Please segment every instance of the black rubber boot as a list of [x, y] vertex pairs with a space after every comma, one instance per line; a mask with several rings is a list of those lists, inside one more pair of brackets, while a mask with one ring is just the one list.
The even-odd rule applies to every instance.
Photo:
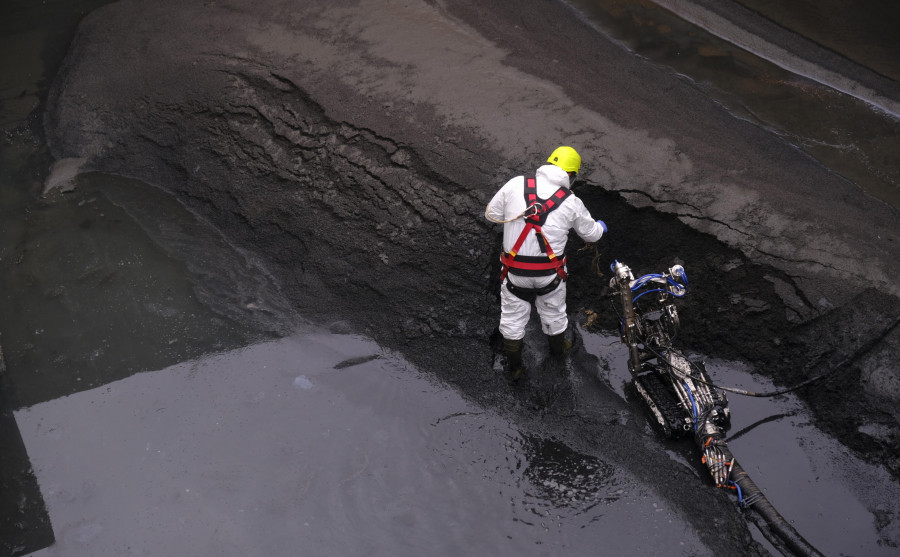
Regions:
[[565, 331], [556, 335], [547, 336], [551, 354], [559, 357], [564, 355], [566, 351], [572, 348], [573, 342], [567, 338], [566, 331]]
[[511, 379], [516, 380], [520, 378], [524, 373], [522, 358], [523, 339], [512, 340], [503, 338], [503, 342], [506, 359], [506, 369]]

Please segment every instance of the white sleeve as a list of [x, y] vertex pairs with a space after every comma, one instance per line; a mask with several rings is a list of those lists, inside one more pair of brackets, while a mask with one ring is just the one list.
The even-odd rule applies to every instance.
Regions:
[[485, 218], [490, 221], [497, 222], [504, 220], [503, 216], [505, 204], [505, 198], [503, 189], [499, 189], [488, 204], [485, 211]]
[[595, 220], [579, 198], [575, 197], [572, 199], [576, 201], [575, 220], [573, 224], [573, 228], [576, 232], [584, 241], [589, 243], [594, 242], [600, 239], [603, 233], [603, 229], [601, 225], [595, 221]]
[[518, 177], [507, 182], [493, 197], [487, 206], [485, 212], [485, 218], [494, 222], [507, 220], [512, 217], [506, 215], [508, 205], [508, 196], [513, 188]]

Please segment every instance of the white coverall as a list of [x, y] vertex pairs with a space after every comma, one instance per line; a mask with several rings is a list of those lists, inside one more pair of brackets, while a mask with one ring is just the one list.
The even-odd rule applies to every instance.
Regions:
[[[547, 215], [545, 223], [541, 228], [544, 237], [555, 254], [560, 258], [565, 252], [569, 230], [573, 229], [586, 242], [595, 242], [603, 235], [603, 227], [593, 219], [581, 200], [574, 195], [570, 195], [565, 200]], [[506, 281], [511, 281], [515, 286], [531, 289], [545, 286], [554, 280], [558, 273], [534, 277], [515, 275], [511, 270], [501, 287], [501, 316], [499, 329], [505, 339], [514, 340], [523, 339], [532, 305], [512, 294], [506, 286]], [[488, 220], [500, 221], [512, 219], [526, 210], [524, 190], [526, 181], [522, 175], [508, 181], [494, 196], [487, 207], [485, 215]], [[535, 304], [541, 320], [543, 332], [550, 337], [565, 332], [568, 325], [566, 310], [566, 284], [564, 280], [553, 292], [536, 297]], [[540, 199], [548, 199], [561, 187], [569, 188], [569, 175], [562, 169], [550, 163], [538, 168], [535, 175], [537, 194]], [[526, 224], [524, 217], [504, 224], [503, 249], [507, 253], [513, 248]], [[517, 255], [530, 256], [542, 256], [536, 235], [532, 229]]]

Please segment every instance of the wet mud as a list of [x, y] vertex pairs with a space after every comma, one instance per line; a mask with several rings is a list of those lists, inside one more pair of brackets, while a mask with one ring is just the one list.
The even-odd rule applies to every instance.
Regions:
[[[817, 426], [900, 480], [896, 369], [900, 304], [891, 277], [896, 275], [897, 212], [765, 131], [734, 117], [677, 77], [628, 57], [561, 4], [527, 1], [513, 14], [474, 1], [400, 4], [266, 2], [266, 7], [126, 1], [99, 10], [85, 20], [49, 96], [45, 130], [55, 160], [78, 161], [79, 169], [134, 178], [163, 189], [221, 232], [228, 242], [256, 258], [279, 288], [260, 291], [230, 318], [267, 334], [300, 316], [366, 335], [460, 392], [470, 402], [511, 415], [522, 430], [622, 468], [660, 492], [714, 554], [765, 555], [725, 492], [696, 488], [697, 476], [676, 462], [635, 422], [621, 419], [634, 408], [599, 381], [597, 357], [581, 349], [565, 363], [548, 359], [542, 335], [532, 326], [525, 355], [532, 373], [529, 381], [511, 386], [503, 375], [497, 335], [499, 229], [481, 218], [485, 203], [504, 180], [542, 163], [542, 152], [559, 143], [578, 143], [590, 168], [573, 189], [611, 229], [594, 254], [573, 238], [570, 257], [569, 307], [573, 322], [587, 331], [613, 331], [619, 325], [608, 295], [608, 265], [618, 258], [639, 272], [655, 272], [677, 263], [686, 267], [694, 290], [681, 307], [683, 348], [721, 358], [744, 360], [779, 386], [790, 386], [822, 373], [823, 379], [796, 392], [814, 413]], [[432, 34], [434, 51], [409, 52], [412, 29]], [[80, 193], [55, 186], [44, 197], [48, 205]], [[506, 91], [490, 85], [508, 81], [523, 97], [507, 103]], [[546, 33], [548, 43], [532, 41], [533, 33]], [[254, 307], [272, 312], [254, 320]]]

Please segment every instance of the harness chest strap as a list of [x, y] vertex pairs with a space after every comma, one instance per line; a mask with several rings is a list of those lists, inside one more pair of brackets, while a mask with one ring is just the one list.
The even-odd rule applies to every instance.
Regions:
[[[545, 222], [549, 212], [558, 207], [570, 193], [566, 188], [559, 188], [547, 201], [542, 201], [537, 195], [535, 178], [527, 178], [524, 191], [526, 204], [529, 208], [534, 208], [534, 212], [526, 218], [526, 225], [517, 240], [512, 250], [508, 253], [501, 254], [501, 263], [503, 267], [501, 274], [501, 281], [505, 279], [510, 268], [535, 273], [539, 275], [547, 274], [546, 271], [555, 271], [564, 281], [568, 277], [565, 271], [566, 257], [558, 258], [549, 243], [543, 238], [541, 227]], [[520, 256], [517, 260], [517, 254], [531, 230], [534, 230], [542, 251], [547, 256], [529, 257]]]

